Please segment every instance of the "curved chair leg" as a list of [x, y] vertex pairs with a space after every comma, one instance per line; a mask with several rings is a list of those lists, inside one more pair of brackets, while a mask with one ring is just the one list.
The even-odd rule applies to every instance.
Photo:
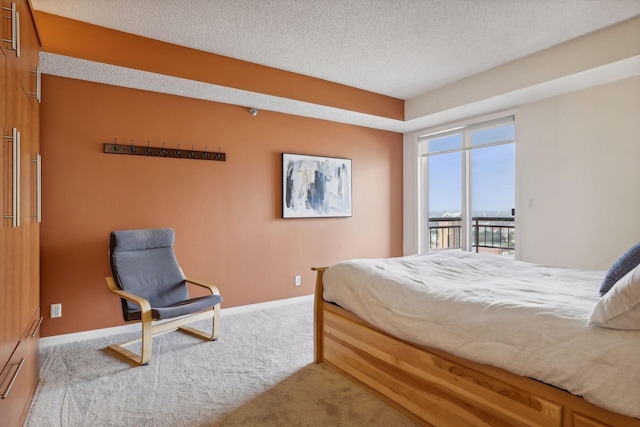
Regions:
[[211, 334], [198, 329], [191, 327], [186, 326], [182, 326], [178, 328], [179, 330], [194, 336], [210, 341], [215, 341], [219, 334], [219, 328], [220, 304], [214, 306], [213, 310], [209, 310], [199, 314], [199, 319], [210, 318], [212, 319], [212, 325]]
[[142, 344], [141, 355], [139, 365], [147, 365], [151, 358], [152, 352], [153, 325], [152, 324], [151, 313], [148, 313], [148, 319], [143, 319], [142, 324]]
[[[213, 309], [163, 323], [152, 325], [151, 315], [150, 311], [142, 313], [143, 321], [141, 322], [142, 330], [142, 337], [128, 342], [108, 346], [109, 349], [114, 351], [128, 360], [140, 365], [147, 365], [151, 359], [152, 351], [152, 341], [153, 337], [176, 330], [179, 330], [202, 339], [210, 341], [215, 341], [219, 333], [219, 326], [220, 306], [218, 303]], [[189, 323], [210, 318], [212, 319], [212, 329], [210, 333], [188, 326], [183, 326], [185, 323]], [[140, 356], [124, 347], [141, 341], [142, 347]]]
[[[108, 346], [109, 349], [116, 352], [121, 356], [141, 366], [146, 366], [151, 359], [152, 351], [152, 347], [153, 329], [151, 317], [149, 312], [149, 316], [142, 316], [150, 318], [149, 319], [141, 322], [142, 334], [141, 338], [119, 344], [115, 344]], [[124, 347], [141, 341], [142, 346], [140, 355], [139, 355]]]

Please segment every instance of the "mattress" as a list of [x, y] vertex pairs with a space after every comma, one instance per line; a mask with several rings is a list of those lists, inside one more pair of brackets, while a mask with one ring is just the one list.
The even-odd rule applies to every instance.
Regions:
[[323, 299], [337, 304], [391, 335], [407, 341], [439, 349], [473, 361], [494, 366], [562, 388], [603, 408], [640, 419], [640, 331], [615, 330], [588, 325], [588, 319], [600, 296], [598, 291], [605, 272], [578, 270], [544, 266], [517, 261], [504, 257], [457, 251], [444, 251], [398, 258], [350, 260], [338, 263], [325, 271], [323, 277]]

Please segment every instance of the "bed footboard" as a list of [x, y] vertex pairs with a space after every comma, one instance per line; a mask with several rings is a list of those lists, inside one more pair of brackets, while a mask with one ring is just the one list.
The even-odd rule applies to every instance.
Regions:
[[327, 267], [322, 267], [320, 268], [312, 268], [312, 270], [317, 272], [314, 297], [314, 363], [323, 363], [323, 312], [323, 284], [322, 282], [323, 274]]
[[397, 339], [370, 325], [350, 312], [323, 300], [323, 274], [326, 268], [313, 268], [317, 272], [315, 296], [315, 363], [325, 363], [422, 424], [440, 426], [566, 426], [585, 427], [608, 426], [640, 426], [640, 420], [608, 411], [567, 392], [529, 378], [519, 376], [505, 370], [469, 361], [438, 350], [416, 345]]

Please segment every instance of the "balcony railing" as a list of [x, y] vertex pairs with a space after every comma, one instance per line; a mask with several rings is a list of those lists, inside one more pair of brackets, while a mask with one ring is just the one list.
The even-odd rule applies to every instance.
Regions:
[[[514, 217], [472, 217], [472, 248], [478, 253], [483, 249], [504, 252], [512, 252], [515, 248], [515, 232]], [[462, 226], [461, 217], [433, 217], [429, 219], [429, 246], [430, 250], [444, 249], [460, 249], [462, 246], [461, 234]]]

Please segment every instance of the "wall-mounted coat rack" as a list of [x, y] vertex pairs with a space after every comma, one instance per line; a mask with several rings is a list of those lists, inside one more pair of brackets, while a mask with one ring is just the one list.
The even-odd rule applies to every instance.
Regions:
[[219, 151], [215, 152], [194, 150], [193, 149], [181, 149], [179, 144], [177, 149], [169, 149], [165, 148], [164, 143], [162, 148], [155, 147], [151, 147], [149, 143], [145, 146], [134, 145], [133, 142], [128, 145], [118, 144], [116, 139], [113, 144], [109, 143], [104, 143], [104, 153], [113, 154], [120, 154], [148, 156], [178, 158], [208, 160], [226, 161], [226, 154]]

